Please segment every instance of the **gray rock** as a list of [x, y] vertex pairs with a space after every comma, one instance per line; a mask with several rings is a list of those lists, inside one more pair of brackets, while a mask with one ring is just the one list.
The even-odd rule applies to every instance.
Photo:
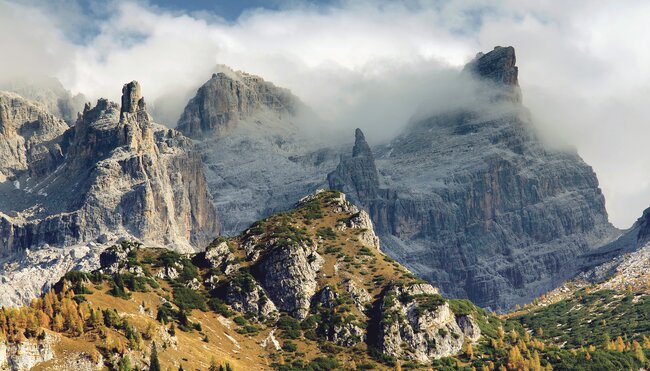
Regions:
[[[380, 309], [383, 318], [380, 323], [379, 344], [383, 353], [396, 357], [410, 359], [420, 362], [429, 362], [436, 359], [457, 354], [461, 349], [465, 339], [465, 334], [457, 322], [457, 318], [446, 302], [435, 306], [422, 304], [426, 302], [425, 298], [437, 297], [437, 294], [422, 294], [423, 290], [422, 284], [419, 288], [394, 286], [385, 292]], [[466, 327], [479, 328], [472, 322], [471, 317], [465, 316], [462, 321]], [[425, 292], [435, 292], [432, 287]], [[464, 323], [465, 319], [471, 323]]]
[[196, 140], [196, 148], [201, 154], [209, 187], [222, 222], [222, 233], [228, 235], [239, 233], [256, 221], [276, 211], [288, 209], [301, 197], [325, 185], [324, 174], [335, 168], [338, 156], [336, 151], [326, 149], [308, 130], [319, 120], [300, 100], [285, 89], [279, 88], [259, 77], [223, 68], [223, 72], [216, 74], [199, 89], [196, 95], [187, 105], [177, 127], [180, 131]]
[[[12, 95], [3, 108], [0, 98], [0, 116], [4, 130], [0, 132], [0, 157], [9, 159], [0, 171], [6, 177], [0, 181], [0, 256], [10, 255], [16, 251], [45, 244], [60, 246], [127, 236], [151, 244], [189, 251], [206, 245], [219, 231], [218, 222], [203, 173], [199, 155], [193, 149], [191, 141], [176, 131], [164, 128], [152, 122], [146, 110], [137, 81], [125, 85], [122, 108], [101, 98], [93, 108], [87, 105], [74, 127], [63, 132], [65, 123], [58, 121], [27, 102]], [[26, 135], [27, 141], [16, 137], [17, 130]], [[9, 147], [2, 148], [2, 143], [10, 143]], [[10, 106], [14, 113], [6, 111]]]
[[[387, 145], [376, 147], [376, 156], [370, 156], [357, 131], [352, 158], [343, 157], [338, 168], [328, 176], [331, 188], [347, 191], [350, 198], [370, 214], [382, 243], [383, 249], [418, 275], [439, 286], [447, 296], [467, 298], [482, 306], [502, 310], [527, 302], [580, 272], [587, 265], [604, 258], [589, 255], [620, 234], [608, 221], [603, 197], [593, 170], [575, 153], [547, 148], [535, 134], [529, 114], [519, 101], [498, 95], [490, 109], [454, 111], [412, 122], [402, 135]], [[513, 48], [498, 48], [472, 61], [465, 69], [501, 89], [518, 89]], [[377, 173], [382, 173], [382, 186], [377, 188]]]
[[178, 123], [177, 129], [192, 138], [202, 138], [209, 134], [214, 134], [218, 137], [225, 136], [239, 122], [253, 116], [257, 111], [267, 108], [279, 115], [286, 114], [291, 115], [295, 113], [297, 101], [288, 90], [279, 88], [257, 76], [241, 72], [235, 72], [226, 67], [221, 72], [213, 74], [211, 79], [198, 89], [196, 96], [189, 101]]
[[48, 333], [43, 340], [29, 340], [19, 343], [11, 343], [7, 344], [5, 341], [0, 341], [0, 369], [4, 370], [21, 371], [26, 371], [31, 369], [39, 363], [51, 360], [54, 356], [54, 350], [53, 346], [57, 341], [58, 335], [54, 335]]
[[[322, 257], [316, 252], [316, 248], [292, 243], [287, 245], [277, 245], [272, 247], [261, 259], [255, 267], [254, 274], [279, 310], [286, 311], [296, 318], [304, 319], [309, 311], [311, 299], [317, 290], [317, 275], [324, 262]], [[276, 240], [273, 244], [280, 243]]]
[[9, 81], [0, 82], [0, 90], [13, 92], [31, 101], [37, 102], [49, 113], [64, 120], [68, 124], [73, 125], [79, 112], [81, 112], [87, 99], [81, 94], [73, 95], [67, 90], [63, 86], [60, 81], [55, 78], [39, 76], [25, 76]]
[[277, 316], [277, 309], [274, 303], [269, 298], [267, 294], [264, 290], [255, 280], [251, 275], [243, 274], [228, 282], [226, 289], [226, 302], [239, 312], [253, 314], [259, 320]]

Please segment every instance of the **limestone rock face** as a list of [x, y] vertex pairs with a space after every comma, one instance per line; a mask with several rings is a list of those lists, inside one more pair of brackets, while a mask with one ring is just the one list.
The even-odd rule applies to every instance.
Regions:
[[316, 246], [299, 245], [291, 244], [292, 245], [274, 247], [257, 265], [255, 271], [256, 276], [273, 301], [279, 309], [287, 312], [300, 319], [305, 318], [309, 311], [311, 297], [317, 292], [317, 274], [323, 263], [323, 259], [316, 251]]
[[24, 76], [7, 81], [0, 81], [0, 90], [15, 93], [26, 99], [39, 105], [48, 113], [62, 119], [67, 123], [71, 125], [76, 121], [78, 113], [83, 110], [84, 104], [87, 100], [86, 97], [81, 94], [72, 95], [69, 91], [64, 88], [60, 81], [55, 78], [40, 76]]
[[[349, 197], [369, 213], [382, 240], [383, 249], [417, 274], [440, 287], [445, 295], [469, 298], [479, 305], [497, 310], [511, 308], [514, 304], [527, 302], [580, 272], [585, 264], [592, 264], [600, 258], [590, 254], [620, 233], [608, 222], [604, 199], [594, 172], [576, 153], [549, 149], [536, 137], [528, 111], [511, 95], [496, 95], [492, 108], [456, 110], [413, 122], [400, 136], [388, 144], [374, 148], [375, 156], [369, 155], [357, 133], [352, 157], [343, 157], [337, 169], [328, 176], [330, 187], [347, 191]], [[505, 92], [518, 90], [513, 48], [498, 48], [472, 61], [465, 69]], [[382, 175], [382, 186], [377, 186], [377, 173]]]
[[[193, 149], [191, 141], [178, 132], [153, 123], [146, 110], [137, 81], [125, 85], [122, 107], [101, 98], [93, 108], [88, 104], [74, 126], [64, 131], [64, 123], [14, 97], [2, 108], [4, 115], [0, 143], [12, 143], [9, 151], [0, 149], [0, 156], [12, 159], [1, 171], [11, 177], [0, 181], [0, 255], [7, 255], [19, 250], [45, 245], [58, 246], [128, 236], [149, 243], [188, 251], [208, 243], [218, 232], [218, 222], [203, 173], [200, 157]], [[16, 139], [17, 130], [27, 135]], [[13, 107], [11, 112], [6, 112], [6, 107]]]
[[221, 72], [215, 73], [209, 81], [199, 88], [195, 97], [190, 100], [178, 122], [178, 130], [193, 138], [202, 138], [214, 134], [219, 137], [226, 135], [239, 122], [253, 116], [261, 109], [269, 109], [277, 115], [293, 115], [297, 108], [295, 99], [288, 90], [279, 88], [259, 77], [241, 72], [236, 72], [226, 68]]
[[276, 211], [287, 209], [303, 196], [326, 185], [324, 175], [335, 168], [338, 156], [334, 150], [325, 148], [308, 130], [319, 120], [300, 100], [285, 89], [279, 88], [258, 77], [224, 68], [222, 72], [216, 74], [199, 89], [196, 95], [187, 105], [178, 123], [177, 129], [197, 141], [196, 148], [201, 154], [210, 190], [222, 224], [222, 232], [227, 235], [239, 233], [255, 221], [267, 216]]
[[[416, 287], [412, 286], [404, 287], [394, 286], [389, 289], [384, 296], [380, 309], [382, 316], [380, 327], [379, 341], [382, 352], [395, 357], [411, 359], [420, 362], [426, 362], [431, 359], [444, 357], [456, 354], [460, 351], [468, 333], [467, 341], [473, 342], [480, 337], [480, 331], [471, 318], [467, 316], [457, 317], [437, 293], [435, 289], [429, 285], [420, 284]], [[462, 322], [466, 331], [462, 330], [458, 322]]]
[[339, 164], [335, 170], [327, 176], [331, 188], [342, 190], [344, 193], [357, 195], [361, 198], [366, 199], [373, 199], [377, 197], [377, 193], [379, 189], [379, 178], [373, 154], [367, 142], [363, 133], [360, 129], [356, 129], [355, 134], [355, 141], [351, 158], [343, 155]]
[[0, 370], [25, 371], [30, 370], [39, 363], [51, 360], [54, 356], [54, 352], [53, 345], [56, 341], [57, 335], [47, 334], [43, 340], [27, 340], [18, 344], [14, 343], [8, 344], [4, 341], [0, 341]]
[[0, 92], [0, 182], [12, 181], [11, 187], [20, 187], [19, 183], [13, 183], [17, 174], [26, 173], [33, 177], [37, 177], [52, 171], [63, 161], [63, 133], [68, 129], [68, 125], [63, 121], [46, 112], [41, 105], [29, 101], [13, 93]]
[[277, 309], [274, 303], [268, 296], [262, 287], [256, 282], [254, 278], [248, 275], [241, 275], [234, 279], [228, 282], [226, 289], [226, 301], [234, 309], [240, 312], [254, 315], [256, 319], [265, 319], [277, 315]]
[[489, 88], [496, 91], [491, 92], [498, 98], [509, 100], [515, 102], [521, 102], [522, 97], [518, 82], [518, 68], [516, 65], [515, 49], [511, 46], [505, 47], [496, 46], [494, 50], [486, 54], [479, 52], [476, 56], [474, 60], [467, 64], [464, 70], [474, 76], [484, 81], [492, 83]]

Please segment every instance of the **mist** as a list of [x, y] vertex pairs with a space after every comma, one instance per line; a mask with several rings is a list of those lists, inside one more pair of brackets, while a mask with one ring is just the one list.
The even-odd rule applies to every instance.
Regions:
[[221, 63], [290, 89], [322, 118], [333, 131], [351, 134], [354, 127], [362, 127], [371, 143], [383, 142], [398, 134], [416, 112], [445, 110], [464, 96], [457, 79], [460, 69], [480, 51], [487, 52], [497, 45], [512, 45], [516, 48], [524, 104], [530, 109], [538, 130], [549, 140], [572, 145], [595, 170], [603, 188], [611, 221], [619, 227], [628, 228], [650, 202], [650, 157], [645, 155], [645, 137], [650, 134], [647, 122], [650, 115], [650, 52], [643, 38], [650, 13], [650, 3], [643, 1], [607, 2], [580, 0], [560, 5], [530, 1], [340, 1], [321, 6], [290, 0], [273, 10], [247, 9], [235, 21], [204, 12], [182, 12], [161, 8], [149, 1], [110, 1], [93, 6], [81, 1], [22, 1], [0, 0], [0, 43], [4, 51], [0, 69], [0, 83], [27, 76], [55, 76], [74, 94], [82, 93], [92, 101], [102, 96], [117, 101], [124, 82], [139, 80], [146, 100], [157, 121], [173, 128], [186, 102]]

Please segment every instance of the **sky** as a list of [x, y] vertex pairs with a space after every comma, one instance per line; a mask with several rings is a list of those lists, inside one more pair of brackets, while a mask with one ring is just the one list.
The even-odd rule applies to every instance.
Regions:
[[0, 81], [36, 74], [56, 77], [69, 89], [93, 99], [103, 96], [117, 101], [123, 82], [140, 80], [145, 98], [161, 122], [173, 127], [180, 112], [197, 87], [208, 79], [218, 63], [255, 74], [291, 90], [322, 117], [344, 131], [361, 126], [370, 142], [378, 143], [398, 133], [419, 107], [443, 105], [456, 73], [479, 51], [487, 52], [497, 45], [515, 46], [525, 104], [531, 111], [537, 128], [548, 140], [573, 146], [598, 175], [612, 223], [627, 229], [650, 203], [650, 157], [645, 153], [650, 132], [650, 49], [647, 42], [650, 2], [643, 0], [602, 1], [598, 0], [549, 1], [525, 0], [437, 0], [371, 1], [243, 0], [237, 1], [179, 0], [97, 1], [83, 0], [0, 0], [0, 43], [4, 51], [0, 63]]

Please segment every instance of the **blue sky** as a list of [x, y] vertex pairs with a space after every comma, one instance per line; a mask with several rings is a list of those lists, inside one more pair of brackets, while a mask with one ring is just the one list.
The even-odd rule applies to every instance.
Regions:
[[[162, 8], [176, 11], [181, 10], [192, 12], [199, 11], [203, 11], [210, 12], [231, 21], [235, 21], [245, 10], [256, 9], [277, 10], [291, 5], [297, 3], [297, 1], [267, 0], [173, 0], [152, 0], [151, 3]], [[328, 0], [316, 0], [310, 1], [304, 0], [300, 3], [307, 3], [313, 5], [323, 5], [332, 2]]]

